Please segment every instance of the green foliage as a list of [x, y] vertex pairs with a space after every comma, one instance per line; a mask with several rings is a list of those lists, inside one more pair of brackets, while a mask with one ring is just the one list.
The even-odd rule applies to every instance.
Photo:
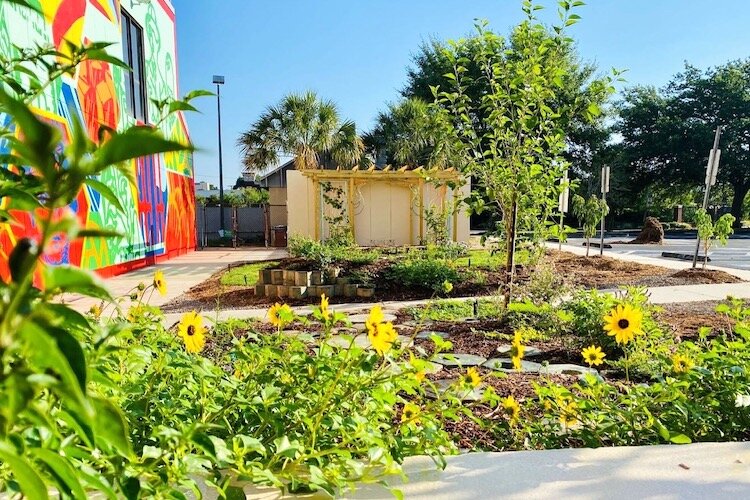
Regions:
[[409, 259], [407, 260], [399, 260], [388, 270], [386, 278], [396, 284], [411, 288], [419, 288], [432, 291], [439, 294], [445, 294], [444, 285], [447, 282], [451, 284], [457, 283], [460, 279], [460, 275], [456, 268], [448, 261], [432, 259]]
[[[472, 301], [464, 300], [436, 300], [427, 305], [408, 308], [406, 311], [418, 321], [457, 321], [474, 316], [474, 305]], [[500, 317], [502, 310], [502, 303], [494, 299], [483, 298], [477, 301], [479, 318], [495, 318]]]
[[[696, 211], [695, 218], [695, 224], [697, 228], [699, 239], [703, 241], [704, 249], [704, 254], [707, 258], [710, 249], [715, 240], [718, 240], [722, 245], [726, 245], [729, 237], [733, 232], [733, 225], [735, 221], [735, 217], [730, 214], [724, 214], [714, 223], [710, 215], [702, 208]], [[703, 267], [705, 268], [706, 261], [704, 258]]]
[[[23, 51], [18, 59], [1, 59], [3, 84], [0, 88], [0, 112], [10, 116], [10, 126], [0, 131], [10, 153], [0, 157], [0, 198], [7, 199], [0, 216], [6, 220], [15, 221], [11, 209], [29, 212], [39, 233], [37, 237], [20, 239], [10, 256], [12, 283], [0, 283], [0, 413], [0, 483], [5, 491], [19, 492], [30, 498], [47, 498], [49, 487], [68, 497], [84, 498], [87, 491], [96, 490], [110, 497], [127, 496], [132, 473], [124, 464], [137, 465], [129, 436], [129, 423], [118, 406], [100, 391], [107, 379], [90, 356], [88, 340], [102, 341], [122, 329], [122, 325], [99, 326], [59, 301], [60, 293], [80, 294], [107, 301], [112, 299], [94, 274], [66, 266], [44, 267], [40, 260], [56, 239], [72, 241], [82, 237], [118, 237], [109, 231], [81, 230], [76, 219], [65, 209], [87, 184], [117, 209], [122, 207], [111, 189], [97, 179], [109, 169], [116, 169], [124, 178], [133, 181], [128, 161], [147, 155], [192, 149], [187, 145], [168, 140], [154, 127], [132, 127], [120, 132], [103, 129], [97, 142], [87, 136], [83, 124], [73, 117], [70, 142], [61, 146], [60, 130], [35, 116], [27, 103], [63, 74], [73, 72], [76, 66], [89, 58], [124, 65], [105, 54], [106, 44], [95, 43], [83, 48], [75, 48], [70, 57], [47, 48]], [[7, 78], [8, 69], [28, 74], [27, 87]], [[47, 73], [43, 79], [33, 70], [43, 68]]]
[[[311, 351], [311, 335], [289, 335], [257, 333], [254, 323], [240, 322], [216, 325], [206, 357], [187, 354], [176, 337], [149, 318], [137, 319], [131, 334], [124, 334], [99, 345], [96, 355], [104, 375], [113, 382], [110, 394], [122, 407], [132, 426], [131, 434], [136, 454], [148, 465], [137, 470], [141, 491], [146, 495], [158, 494], [164, 483], [191, 486], [189, 476], [203, 475], [220, 488], [229, 483], [227, 477], [297, 491], [324, 490], [334, 495], [355, 480], [373, 481], [384, 473], [398, 471], [400, 462], [407, 456], [426, 453], [441, 462], [443, 454], [456, 452], [450, 437], [442, 428], [445, 420], [458, 418], [463, 412], [456, 396], [464, 389], [459, 384], [438, 401], [427, 399], [426, 392], [435, 389], [429, 381], [421, 381], [414, 375], [428, 365], [408, 355], [407, 349], [398, 346], [383, 356], [351, 344], [346, 347], [325, 343], [333, 326], [347, 324], [345, 315], [334, 313], [326, 319], [318, 307], [311, 320], [325, 323], [318, 351]], [[400, 411], [407, 402], [420, 409], [418, 421], [400, 421]]]
[[332, 101], [322, 100], [313, 92], [309, 91], [302, 94], [290, 94], [284, 97], [278, 105], [268, 107], [251, 127], [239, 137], [238, 144], [241, 148], [245, 167], [250, 170], [257, 170], [278, 163], [281, 155], [294, 156], [295, 170], [315, 169], [332, 162], [339, 166], [349, 168], [357, 164], [362, 160], [363, 144], [356, 132], [355, 124], [351, 121], [341, 121], [336, 105]]
[[335, 264], [350, 264], [358, 266], [369, 264], [373, 262], [379, 258], [380, 254], [376, 249], [367, 250], [353, 246], [347, 243], [341, 245], [341, 240], [329, 240], [325, 242], [320, 242], [314, 239], [305, 237], [293, 236], [289, 238], [288, 247], [289, 254], [293, 257], [303, 258], [313, 262], [316, 268], [320, 270], [325, 270]]
[[608, 214], [609, 208], [606, 202], [593, 195], [586, 199], [577, 194], [573, 196], [572, 202], [574, 215], [578, 218], [582, 225], [587, 248], [586, 256], [589, 257], [590, 239], [595, 236], [599, 224], [602, 218]]
[[580, 95], [571, 99], [561, 99], [565, 83], [575, 71], [570, 59], [571, 41], [564, 33], [564, 27], [576, 23], [580, 16], [571, 12], [572, 4], [568, 1], [560, 5], [560, 25], [548, 30], [535, 16], [537, 6], [524, 1], [525, 20], [514, 28], [506, 39], [488, 30], [485, 23], [478, 23], [474, 37], [451, 42], [438, 55], [450, 69], [444, 76], [448, 81], [445, 85], [432, 87], [437, 106], [455, 119], [456, 141], [464, 150], [465, 170], [477, 179], [479, 188], [486, 194], [489, 204], [481, 203], [483, 209], [489, 208], [502, 218], [500, 236], [504, 238], [507, 255], [512, 251], [516, 229], [520, 229], [533, 242], [540, 242], [546, 235], [546, 221], [556, 208], [560, 189], [559, 180], [567, 165], [563, 155], [566, 146], [564, 129], [574, 117], [593, 119], [601, 113], [598, 103], [613, 91], [610, 78], [592, 79], [587, 85], [589, 100]]
[[234, 207], [238, 207], [267, 204], [269, 201], [269, 190], [250, 187], [246, 187], [235, 191], [227, 193], [225, 196], [225, 203]]
[[619, 106], [619, 122], [614, 130], [622, 137], [616, 156], [631, 174], [627, 183], [633, 192], [640, 193], [652, 188], [676, 192], [694, 190], [703, 184], [708, 157], [717, 125], [723, 126], [721, 141], [721, 155], [716, 188], [731, 187], [731, 212], [738, 221], [747, 213], [746, 197], [750, 189], [750, 151], [746, 148], [747, 118], [750, 114], [750, 59], [735, 60], [707, 69], [701, 69], [689, 64], [660, 89], [649, 86], [636, 86], [626, 90]]

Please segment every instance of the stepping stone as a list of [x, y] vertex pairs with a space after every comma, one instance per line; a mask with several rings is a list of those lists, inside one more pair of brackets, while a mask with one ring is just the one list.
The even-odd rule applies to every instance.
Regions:
[[[360, 324], [364, 325], [369, 317], [369, 314], [356, 314], [354, 315], [350, 315], [348, 319], [351, 323], [356, 324]], [[389, 313], [383, 313], [383, 322], [393, 322], [397, 319], [396, 315]]]
[[413, 341], [411, 336], [402, 335], [398, 335], [397, 338], [398, 343], [402, 346], [411, 346]]
[[539, 374], [554, 374], [573, 375], [598, 374], [598, 371], [592, 368], [573, 364], [551, 364], [544, 366], [539, 370]]
[[[481, 401], [483, 393], [482, 384], [478, 387], [470, 390], [468, 389], [458, 390], [457, 395], [464, 402], [472, 402]], [[432, 382], [435, 386], [439, 394], [445, 393], [449, 388], [451, 386], [457, 382], [456, 379], [441, 379]], [[428, 387], [425, 392], [428, 397], [435, 399], [437, 396], [432, 388]]]
[[450, 334], [446, 332], [435, 331], [425, 330], [427, 331], [422, 331], [415, 337], [418, 339], [430, 339], [432, 335], [436, 335], [444, 340], [449, 338]]
[[[347, 336], [333, 336], [326, 341], [326, 344], [330, 345], [344, 348], [348, 348], [351, 344], [351, 336], [345, 335]], [[366, 349], [371, 347], [370, 342], [366, 335], [359, 335], [354, 338], [354, 345], [358, 347]]]
[[516, 370], [513, 366], [512, 359], [508, 358], [492, 358], [481, 366], [505, 373], [538, 373], [543, 366], [539, 363], [522, 360], [520, 370]]
[[433, 361], [447, 367], [461, 367], [480, 366], [488, 360], [483, 357], [471, 354], [457, 353], [442, 353], [434, 357]]
[[[535, 357], [540, 355], [543, 353], [540, 349], [530, 346], [525, 346], [524, 353], [524, 357]], [[509, 354], [512, 348], [512, 346], [508, 344], [503, 344], [505, 345], [500, 345], [497, 349], [498, 353], [506, 355], [510, 355]]]

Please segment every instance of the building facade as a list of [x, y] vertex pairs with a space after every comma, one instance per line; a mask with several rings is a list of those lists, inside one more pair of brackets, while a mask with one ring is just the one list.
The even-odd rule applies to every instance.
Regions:
[[[7, 57], [17, 54], [17, 47], [32, 48], [36, 45], [50, 45], [65, 51], [65, 40], [77, 44], [92, 42], [113, 42], [107, 52], [131, 65], [132, 72], [104, 62], [88, 61], [79, 66], [75, 75], [60, 78], [32, 103], [37, 115], [58, 127], [64, 136], [69, 138], [74, 116], [84, 124], [93, 139], [101, 126], [121, 129], [136, 124], [150, 124], [158, 122], [157, 111], [151, 100], [178, 96], [176, 46], [175, 11], [169, 0], [31, 0], [39, 9], [41, 15], [13, 3], [0, 0], [0, 54]], [[61, 241], [46, 258], [49, 264], [68, 264], [95, 270], [103, 275], [113, 275], [191, 251], [196, 247], [194, 185], [192, 156], [188, 151], [141, 158], [131, 163], [136, 183], [132, 185], [115, 169], [110, 169], [98, 179], [114, 190], [126, 212], [119, 211], [96, 191], [86, 187], [69, 208], [85, 227], [115, 230], [126, 236], [112, 239], [88, 238], [73, 242]], [[0, 224], [0, 278], [8, 279], [8, 256], [18, 238], [36, 235], [37, 231], [29, 215], [19, 213], [20, 225]], [[189, 141], [186, 124], [181, 114], [174, 114], [160, 125], [166, 137], [183, 142]], [[9, 117], [0, 113], [0, 125], [11, 127]], [[6, 152], [7, 144], [0, 142], [0, 153]], [[19, 72], [17, 79], [21, 81], [27, 77]]]

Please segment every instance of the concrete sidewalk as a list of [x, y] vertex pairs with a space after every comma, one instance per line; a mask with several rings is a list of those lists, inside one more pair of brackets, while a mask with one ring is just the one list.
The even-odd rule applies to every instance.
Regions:
[[[164, 273], [167, 284], [167, 294], [162, 297], [157, 291], [152, 294], [149, 301], [151, 305], [160, 306], [181, 295], [190, 288], [204, 281], [220, 269], [239, 263], [279, 259], [287, 256], [286, 250], [278, 248], [262, 248], [247, 247], [235, 249], [220, 248], [195, 251], [158, 264], [103, 280], [105, 285], [115, 298], [127, 295], [141, 283], [151, 285], [155, 271], [160, 270]], [[81, 312], [85, 312], [100, 301], [87, 297], [69, 294], [62, 297], [66, 304]]]
[[[444, 471], [438, 471], [430, 458], [415, 457], [405, 460], [404, 469], [409, 479], [406, 484], [395, 478], [387, 482], [401, 490], [406, 499], [445, 500], [491, 499], [626, 499], [641, 498], [664, 499], [729, 499], [750, 498], [750, 443], [703, 443], [687, 445], [670, 445], [493, 453], [471, 453], [447, 458], [448, 466]], [[367, 485], [344, 497], [354, 499], [388, 498], [388, 491], [375, 485]], [[269, 498], [249, 495], [248, 498]]]

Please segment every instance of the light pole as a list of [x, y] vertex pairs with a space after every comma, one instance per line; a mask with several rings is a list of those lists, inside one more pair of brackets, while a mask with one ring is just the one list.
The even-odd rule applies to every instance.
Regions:
[[224, 76], [218, 75], [213, 75], [213, 83], [216, 84], [217, 94], [218, 126], [218, 142], [219, 164], [219, 194], [220, 216], [220, 227], [221, 237], [224, 236], [225, 225], [224, 212], [224, 198], [223, 175], [222, 139], [221, 134], [221, 107], [220, 86], [224, 84], [225, 80]]

